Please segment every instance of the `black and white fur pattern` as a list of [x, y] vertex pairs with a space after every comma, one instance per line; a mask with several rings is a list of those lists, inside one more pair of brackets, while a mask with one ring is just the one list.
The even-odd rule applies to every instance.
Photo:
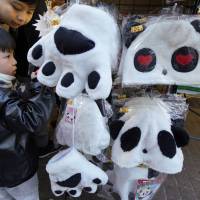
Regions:
[[67, 98], [74, 98], [85, 89], [89, 96], [93, 99], [104, 99], [108, 97], [112, 86], [112, 76], [111, 78], [112, 69], [116, 68], [118, 60], [118, 54], [120, 47], [120, 36], [117, 24], [113, 16], [103, 9], [81, 4], [73, 4], [62, 17], [60, 25], [42, 38], [28, 51], [28, 61], [35, 65], [40, 67], [38, 74], [38, 80], [45, 85], [52, 87], [56, 86], [56, 91], [58, 95]]
[[200, 84], [200, 80], [199, 76], [200, 72], [200, 60], [199, 55], [200, 49], [199, 45], [200, 41], [200, 20], [192, 20], [194, 21], [180, 19], [182, 20], [159, 20], [151, 24], [132, 41], [127, 44], [127, 49], [124, 45], [123, 52], [123, 56], [120, 65], [120, 72], [122, 75], [122, 81], [123, 85], [148, 84], [172, 84], [185, 85]]
[[90, 193], [95, 193], [98, 185], [104, 185], [108, 182], [108, 177], [106, 173], [102, 170], [87, 160], [83, 155], [73, 148], [69, 148], [60, 152], [50, 159], [46, 167], [47, 173], [48, 171], [51, 184], [52, 192], [57, 196], [63, 195], [65, 191], [71, 196], [76, 197], [80, 196], [83, 190]]
[[143, 164], [157, 171], [165, 173], [174, 174], [182, 171], [183, 163], [183, 155], [180, 147], [186, 145], [189, 139], [187, 133], [180, 128], [172, 127], [171, 125], [171, 121], [167, 106], [161, 100], [157, 98], [142, 97], [140, 98], [135, 98], [130, 102], [126, 104], [130, 106], [131, 111], [127, 113], [118, 120], [114, 121], [110, 126], [110, 131], [112, 136], [115, 140], [112, 149], [112, 159], [115, 163], [121, 167], [131, 168]]

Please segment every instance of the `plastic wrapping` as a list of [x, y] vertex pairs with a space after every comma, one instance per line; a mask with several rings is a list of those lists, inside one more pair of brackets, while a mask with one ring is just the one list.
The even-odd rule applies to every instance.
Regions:
[[[155, 177], [149, 179], [147, 178], [133, 179], [134, 176], [137, 177], [141, 174], [141, 170], [143, 170], [143, 177], [145, 174], [145, 169], [139, 169], [139, 168], [134, 171], [130, 172], [130, 169], [123, 169], [123, 171], [113, 171], [111, 170], [107, 171], [107, 172], [109, 179], [109, 184], [103, 186], [101, 192], [100, 190], [97, 196], [104, 199], [115, 200], [120, 200], [118, 199], [125, 200], [151, 200], [160, 187], [167, 177], [166, 174], [160, 174]], [[137, 171], [137, 173], [135, 174], [133, 173]], [[119, 174], [122, 173], [121, 175]]]
[[169, 109], [170, 116], [172, 120], [183, 119], [181, 120], [185, 121], [188, 111], [188, 105], [186, 101], [186, 98], [182, 96], [184, 95], [173, 94], [167, 93], [168, 94], [163, 94], [159, 92], [158, 88], [154, 87], [136, 86], [137, 87], [125, 88], [121, 88], [114, 90], [114, 91], [112, 95], [113, 102], [112, 100], [114, 113], [113, 118], [118, 118], [122, 115], [132, 110], [132, 106], [133, 108], [135, 106], [130, 103], [136, 98], [141, 97], [160, 98], [165, 102]]
[[186, 100], [187, 99], [182, 96], [175, 94], [170, 94], [166, 95], [161, 95], [162, 100], [167, 104], [170, 109], [170, 115], [172, 120], [183, 119], [181, 120], [185, 121], [188, 111], [188, 106], [189, 106], [186, 101]]
[[133, 196], [135, 196], [134, 200], [149, 200], [153, 199], [153, 198], [155, 194], [158, 190], [162, 184], [165, 180], [166, 179], [166, 175], [164, 174], [160, 174], [158, 177], [153, 180], [139, 180], [136, 182], [137, 188], [134, 194], [136, 194]]
[[[81, 95], [73, 100], [71, 104], [68, 103], [63, 116], [58, 125], [56, 129], [56, 137], [59, 144], [71, 146], [74, 144], [75, 147], [84, 153], [92, 155], [96, 155], [100, 154], [102, 150], [108, 147], [110, 142], [110, 136], [106, 125], [106, 121], [99, 110], [99, 109], [95, 102], [89, 98], [85, 95]], [[74, 142], [73, 139], [73, 130], [74, 132]], [[72, 123], [75, 119], [74, 124]]]
[[171, 84], [188, 85], [195, 84], [200, 84], [199, 74], [200, 70], [199, 53], [200, 49], [199, 45], [200, 41], [200, 22], [199, 17], [195, 16], [175, 15], [163, 15], [159, 16], [150, 16], [147, 18], [143, 16], [132, 16], [124, 19], [123, 26], [123, 49], [119, 72], [122, 78], [122, 83], [124, 87], [128, 87], [136, 85], [165, 84], [169, 85]]

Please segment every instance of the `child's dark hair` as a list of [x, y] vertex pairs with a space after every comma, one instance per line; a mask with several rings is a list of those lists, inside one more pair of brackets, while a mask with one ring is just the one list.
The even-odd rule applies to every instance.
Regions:
[[12, 36], [8, 32], [1, 28], [0, 29], [0, 50], [4, 52], [14, 50], [16, 46], [16, 44]]
[[24, 3], [37, 5], [39, 0], [18, 0]]

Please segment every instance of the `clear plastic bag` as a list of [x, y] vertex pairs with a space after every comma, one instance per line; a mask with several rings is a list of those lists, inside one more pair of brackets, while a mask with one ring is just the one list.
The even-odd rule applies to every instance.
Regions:
[[135, 192], [134, 193], [134, 200], [151, 200], [162, 184], [165, 180], [166, 179], [166, 175], [164, 174], [160, 174], [158, 177], [153, 180], [137, 180], [136, 184], [136, 188], [137, 188]]
[[186, 100], [187, 99], [182, 96], [175, 94], [170, 94], [166, 95], [161, 95], [161, 99], [167, 104], [170, 109], [170, 115], [172, 120], [183, 119], [181, 120], [185, 121], [188, 111], [188, 106], [189, 106], [186, 101]]
[[59, 144], [71, 146], [76, 146], [74, 147], [86, 154], [95, 155], [100, 154], [102, 150], [108, 147], [110, 142], [110, 137], [106, 123], [106, 119], [102, 115], [95, 101], [90, 99], [87, 95], [81, 95], [76, 98], [70, 103], [68, 103], [64, 112], [63, 116], [58, 124], [56, 131], [56, 137]]

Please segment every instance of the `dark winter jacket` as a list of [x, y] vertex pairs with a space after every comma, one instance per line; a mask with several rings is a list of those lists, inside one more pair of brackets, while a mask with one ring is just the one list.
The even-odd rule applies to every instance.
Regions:
[[54, 99], [53, 92], [43, 86], [42, 90], [40, 85], [37, 81], [38, 86], [33, 85], [28, 89], [31, 90], [32, 97], [28, 99], [27, 98], [23, 99], [17, 91], [13, 91], [9, 88], [0, 88], [0, 187], [13, 187], [19, 185], [33, 176], [37, 170], [38, 164], [37, 148], [34, 142], [34, 139], [43, 127], [47, 123], [51, 113], [54, 103]]

